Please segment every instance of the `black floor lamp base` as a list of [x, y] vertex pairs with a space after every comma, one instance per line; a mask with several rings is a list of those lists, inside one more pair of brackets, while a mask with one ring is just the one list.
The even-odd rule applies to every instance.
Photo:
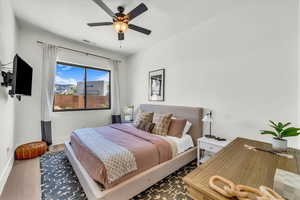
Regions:
[[123, 122], [121, 120], [121, 115], [112, 115], [112, 124], [119, 123]]

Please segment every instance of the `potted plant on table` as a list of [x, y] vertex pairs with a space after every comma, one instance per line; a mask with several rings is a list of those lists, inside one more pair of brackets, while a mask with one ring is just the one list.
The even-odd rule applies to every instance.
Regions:
[[300, 135], [300, 128], [292, 127], [288, 127], [292, 124], [290, 122], [286, 123], [284, 123], [280, 122], [276, 123], [270, 120], [270, 126], [276, 131], [265, 130], [261, 130], [261, 134], [268, 134], [273, 135], [272, 144], [272, 148], [276, 151], [282, 152], [287, 150], [287, 140], [283, 138], [288, 137], [296, 136]]

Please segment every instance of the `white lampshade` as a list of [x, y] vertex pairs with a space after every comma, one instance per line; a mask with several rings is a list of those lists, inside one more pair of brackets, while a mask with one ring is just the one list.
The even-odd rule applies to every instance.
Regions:
[[212, 116], [211, 113], [212, 112], [208, 113], [207, 113], [202, 120], [204, 122], [213, 122]]
[[133, 107], [126, 106], [125, 108], [124, 106], [123, 112], [126, 114], [131, 114], [133, 111]]

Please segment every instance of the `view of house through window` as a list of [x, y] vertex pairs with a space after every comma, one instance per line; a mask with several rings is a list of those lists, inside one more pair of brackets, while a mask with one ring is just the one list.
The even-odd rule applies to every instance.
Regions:
[[83, 66], [79, 66], [71, 64], [62, 63], [58, 62], [56, 67], [55, 88], [54, 107], [54, 111], [80, 110], [103, 109], [110, 109], [110, 71], [101, 69], [87, 67]]

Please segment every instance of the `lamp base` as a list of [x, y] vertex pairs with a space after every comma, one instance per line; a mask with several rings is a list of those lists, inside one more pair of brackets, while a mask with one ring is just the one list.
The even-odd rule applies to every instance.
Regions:
[[212, 135], [205, 135], [206, 138], [214, 139], [218, 141], [226, 141], [226, 139], [224, 138], [219, 137]]

